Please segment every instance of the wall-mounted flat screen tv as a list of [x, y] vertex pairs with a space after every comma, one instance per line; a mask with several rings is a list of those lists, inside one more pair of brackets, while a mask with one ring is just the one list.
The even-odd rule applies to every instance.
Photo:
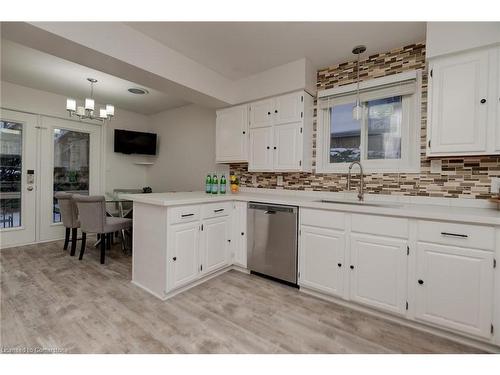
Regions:
[[114, 129], [114, 152], [117, 152], [127, 154], [135, 154], [156, 155], [157, 134], [151, 133], [131, 131], [119, 129]]

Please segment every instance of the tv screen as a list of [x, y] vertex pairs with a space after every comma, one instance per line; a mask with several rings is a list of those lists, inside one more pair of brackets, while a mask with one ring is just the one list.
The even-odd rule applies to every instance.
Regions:
[[156, 149], [157, 135], [153, 133], [138, 132], [118, 129], [115, 129], [114, 134], [114, 151], [126, 154], [137, 154], [156, 155]]

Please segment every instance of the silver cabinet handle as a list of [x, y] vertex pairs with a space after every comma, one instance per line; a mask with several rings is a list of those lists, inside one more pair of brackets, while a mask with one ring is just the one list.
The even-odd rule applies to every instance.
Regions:
[[448, 236], [462, 238], [468, 238], [468, 235], [463, 234], [459, 234], [446, 232], [441, 232], [441, 235], [444, 236]]

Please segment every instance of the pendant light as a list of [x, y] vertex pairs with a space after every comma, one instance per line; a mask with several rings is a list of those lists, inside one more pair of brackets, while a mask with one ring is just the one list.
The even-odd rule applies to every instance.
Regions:
[[90, 84], [90, 98], [85, 98], [83, 106], [77, 106], [76, 100], [72, 98], [68, 98], [66, 104], [66, 109], [68, 112], [70, 117], [76, 115], [80, 119], [86, 119], [103, 121], [107, 120], [109, 121], [114, 115], [115, 110], [113, 105], [107, 104], [105, 108], [100, 108], [98, 116], [94, 115], [95, 111], [95, 101], [93, 95], [94, 84], [98, 82], [95, 78], [87, 78], [87, 80]]
[[363, 109], [360, 102], [360, 97], [359, 88], [360, 84], [359, 75], [359, 70], [360, 54], [364, 53], [366, 50], [366, 46], [362, 45], [357, 45], [359, 46], [354, 47], [352, 51], [353, 54], [357, 55], [357, 94], [355, 106], [353, 108], [352, 113], [353, 119], [358, 121], [361, 120], [362, 116], [362, 111]]

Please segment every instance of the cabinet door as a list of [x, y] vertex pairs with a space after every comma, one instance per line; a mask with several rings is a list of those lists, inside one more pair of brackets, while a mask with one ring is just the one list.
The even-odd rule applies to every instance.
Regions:
[[495, 99], [496, 109], [496, 115], [494, 127], [496, 140], [495, 145], [495, 151], [500, 153], [500, 47], [498, 47], [496, 53], [496, 95]]
[[274, 135], [273, 139], [274, 143], [273, 149], [274, 157], [274, 171], [296, 171], [300, 169], [302, 164], [301, 159], [302, 152], [301, 143], [301, 135], [300, 131], [301, 127], [301, 123], [289, 123], [291, 124], [278, 125], [274, 126]]
[[303, 225], [301, 229], [299, 261], [299, 268], [300, 274], [299, 285], [312, 288], [332, 295], [342, 296], [343, 292], [343, 278], [345, 266], [344, 261], [344, 253], [345, 237], [344, 232], [330, 229], [305, 226]]
[[264, 100], [250, 104], [250, 128], [260, 127], [271, 126], [274, 120], [274, 113], [275, 99], [268, 99]]
[[224, 267], [228, 265], [230, 256], [229, 249], [230, 229], [230, 224], [229, 217], [220, 217], [216, 218], [203, 220], [201, 253], [202, 253], [202, 273], [208, 273]]
[[432, 74], [430, 81], [432, 97], [430, 120], [430, 139], [429, 155], [452, 154], [482, 153], [487, 151], [487, 142], [486, 138], [487, 130], [489, 101], [495, 98], [488, 98], [488, 87], [489, 51], [476, 51], [461, 54], [456, 56], [438, 59], [432, 63], [430, 67]]
[[415, 283], [416, 293], [416, 318], [446, 327], [483, 337], [489, 337], [492, 320], [493, 282], [493, 252], [426, 243], [418, 243], [417, 256], [417, 270]]
[[233, 162], [248, 161], [248, 107], [245, 105], [222, 110], [217, 112], [216, 127], [216, 162]]
[[247, 235], [246, 231], [247, 223], [247, 202], [234, 202], [235, 207], [233, 212], [232, 229], [232, 240], [231, 245], [233, 249], [234, 255], [234, 262], [235, 264], [245, 268], [247, 267]]
[[275, 107], [273, 111], [275, 115], [275, 124], [280, 124], [293, 122], [297, 122], [302, 120], [303, 112], [303, 94], [299, 93], [293, 93], [277, 97], [276, 100]]
[[273, 140], [273, 127], [263, 127], [261, 128], [250, 129], [250, 140], [249, 161], [249, 165], [248, 167], [249, 171], [273, 171], [273, 152], [272, 148]]
[[199, 222], [191, 222], [193, 223], [179, 224], [170, 226], [169, 241], [170, 248], [168, 261], [171, 266], [169, 268], [172, 273], [169, 290], [175, 289], [193, 281], [198, 277], [199, 269], [199, 238], [200, 226]]
[[378, 236], [359, 234], [352, 234], [351, 238], [349, 271], [350, 275], [350, 298], [355, 301], [394, 313], [405, 314], [406, 308], [407, 284], [407, 249], [406, 241]]

